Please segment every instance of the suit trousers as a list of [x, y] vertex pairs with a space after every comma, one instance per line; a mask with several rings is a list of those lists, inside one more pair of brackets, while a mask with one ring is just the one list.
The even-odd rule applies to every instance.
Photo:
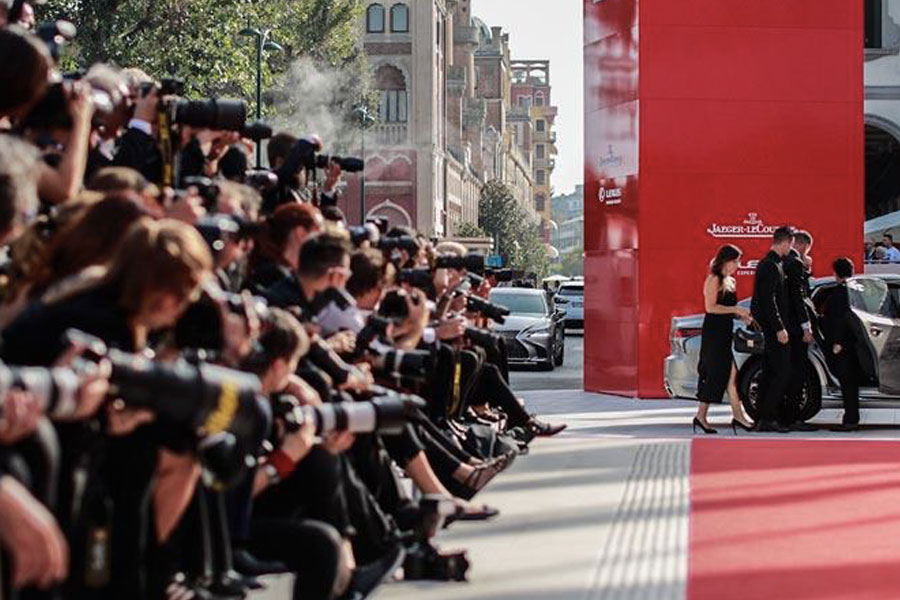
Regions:
[[790, 333], [789, 348], [791, 369], [789, 386], [783, 402], [780, 406], [778, 421], [784, 425], [790, 425], [800, 420], [800, 407], [808, 374], [808, 344], [802, 340], [803, 331], [795, 331]]
[[766, 331], [765, 336], [765, 350], [763, 371], [761, 377], [758, 408], [758, 420], [770, 422], [777, 419], [791, 380], [791, 352], [789, 346], [779, 342], [775, 333]]
[[859, 388], [863, 375], [862, 370], [856, 357], [852, 350], [845, 348], [842, 352], [833, 358], [833, 364], [840, 382], [844, 409], [844, 415], [842, 420], [843, 424], [858, 424], [860, 419], [859, 412]]

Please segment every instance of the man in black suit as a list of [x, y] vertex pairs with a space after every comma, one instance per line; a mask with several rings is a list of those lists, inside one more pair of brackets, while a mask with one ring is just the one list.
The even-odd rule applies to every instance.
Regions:
[[810, 291], [809, 280], [811, 274], [812, 260], [809, 255], [813, 242], [811, 234], [803, 230], [794, 232], [793, 246], [783, 261], [783, 266], [788, 296], [788, 309], [785, 321], [788, 333], [791, 368], [791, 377], [787, 392], [778, 417], [779, 422], [792, 430], [809, 432], [818, 430], [815, 426], [803, 422], [800, 418], [800, 407], [808, 373], [808, 346], [813, 340], [812, 325], [808, 308]]
[[856, 350], [856, 337], [847, 284], [847, 280], [854, 275], [854, 264], [849, 258], [839, 258], [834, 263], [833, 268], [839, 284], [827, 300], [824, 312], [825, 351], [831, 366], [840, 380], [844, 407], [844, 414], [841, 425], [831, 429], [834, 431], [848, 432], [857, 430], [859, 426], [859, 388], [863, 373]]
[[795, 230], [789, 227], [780, 227], [774, 232], [771, 250], [757, 267], [751, 313], [754, 319], [760, 326], [764, 335], [764, 368], [761, 377], [758, 405], [757, 431], [771, 431], [783, 433], [790, 430], [778, 423], [777, 418], [790, 382], [791, 366], [787, 320], [789, 304], [782, 261], [791, 249]]

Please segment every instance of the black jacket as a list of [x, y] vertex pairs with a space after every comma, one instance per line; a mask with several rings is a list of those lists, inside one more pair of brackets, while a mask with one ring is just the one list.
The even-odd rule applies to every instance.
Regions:
[[799, 254], [794, 249], [783, 260], [783, 269], [787, 288], [789, 307], [786, 317], [786, 325], [790, 333], [801, 333], [804, 326], [810, 322], [808, 307], [810, 291], [809, 280], [810, 275], [802, 261]]
[[832, 293], [826, 303], [824, 311], [824, 333], [829, 351], [834, 344], [839, 344], [845, 348], [852, 348], [856, 342], [856, 337], [854, 323], [854, 316], [850, 306], [848, 290], [846, 284], [841, 284]]
[[784, 273], [781, 259], [774, 251], [770, 251], [758, 265], [755, 280], [754, 293], [751, 305], [751, 312], [753, 317], [759, 324], [767, 335], [773, 335], [779, 331], [786, 328], [789, 305]]
[[162, 183], [163, 167], [162, 155], [157, 146], [154, 138], [140, 130], [130, 127], [120, 139], [116, 154], [112, 161], [113, 165], [133, 168], [141, 173], [148, 181], [158, 184]]

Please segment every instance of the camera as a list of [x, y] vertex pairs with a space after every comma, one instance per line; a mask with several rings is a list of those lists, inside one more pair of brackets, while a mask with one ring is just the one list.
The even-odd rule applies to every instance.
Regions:
[[493, 347], [497, 342], [499, 336], [489, 331], [473, 327], [466, 327], [464, 334], [465, 338], [474, 344], [481, 347]]
[[427, 269], [402, 269], [396, 273], [395, 280], [397, 284], [407, 284], [413, 287], [426, 291], [432, 288], [433, 284], [433, 275], [431, 271]]
[[435, 268], [441, 268], [463, 270], [478, 274], [483, 273], [485, 269], [485, 260], [483, 255], [471, 253], [464, 256], [460, 256], [452, 254], [447, 254], [437, 257], [435, 264]]
[[348, 228], [351, 241], [355, 247], [360, 247], [363, 243], [368, 242], [373, 245], [377, 245], [381, 236], [379, 229], [373, 224], [368, 222], [362, 226], [353, 226]]
[[403, 250], [410, 254], [414, 254], [420, 250], [419, 242], [414, 238], [410, 236], [398, 236], [394, 237], [382, 237], [377, 244], [377, 248], [384, 252], [391, 252], [395, 250]]
[[426, 379], [433, 366], [433, 358], [431, 352], [414, 350], [406, 351], [392, 349], [376, 355], [373, 362], [375, 374], [385, 377], [417, 379], [422, 380]]
[[424, 401], [418, 397], [391, 393], [386, 395], [376, 397], [369, 401], [357, 402], [341, 402], [327, 403], [320, 406], [302, 406], [296, 397], [286, 394], [275, 395], [271, 398], [273, 416], [283, 422], [287, 432], [297, 432], [307, 420], [315, 423], [315, 434], [320, 437], [334, 432], [371, 433], [394, 435], [400, 433], [414, 411], [425, 406]]
[[376, 226], [382, 236], [387, 234], [389, 227], [389, 221], [387, 217], [381, 216], [371, 216], [366, 219], [366, 224], [372, 224]]
[[509, 315], [510, 311], [506, 307], [492, 303], [476, 296], [467, 296], [467, 308], [469, 311], [481, 313], [483, 316], [492, 320], [499, 324], [505, 323], [505, 317]]
[[41, 412], [51, 418], [62, 418], [72, 415], [77, 407], [77, 393], [79, 385], [79, 378], [75, 372], [67, 368], [15, 367], [0, 365], [0, 420], [3, 416], [3, 402], [9, 390], [18, 389], [31, 393], [38, 401], [41, 408]]
[[264, 169], [247, 170], [244, 177], [244, 183], [252, 187], [262, 194], [270, 191], [276, 188], [278, 184], [278, 178], [276, 174], [270, 170]]

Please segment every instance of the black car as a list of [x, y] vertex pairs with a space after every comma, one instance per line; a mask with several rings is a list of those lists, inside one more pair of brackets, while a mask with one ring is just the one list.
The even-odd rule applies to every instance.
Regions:
[[563, 364], [565, 339], [564, 320], [565, 313], [557, 307], [544, 291], [536, 289], [514, 288], [497, 288], [491, 292], [490, 298], [491, 302], [507, 307], [511, 312], [503, 325], [495, 324], [492, 329], [506, 338], [510, 365], [538, 365], [550, 371]]

